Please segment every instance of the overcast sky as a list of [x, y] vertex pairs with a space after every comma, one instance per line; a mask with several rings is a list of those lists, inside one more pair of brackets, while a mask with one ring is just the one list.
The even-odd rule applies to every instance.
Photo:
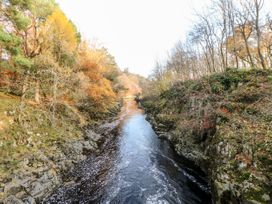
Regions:
[[150, 74], [157, 59], [163, 59], [176, 42], [183, 39], [188, 31], [194, 19], [195, 10], [201, 10], [210, 0], [75, 0], [57, 0], [61, 8], [72, 21], [76, 24], [84, 38], [88, 39], [90, 42], [97, 41], [107, 47], [111, 54], [114, 55], [118, 64], [121, 69], [128, 68], [131, 72], [140, 74], [146, 76]]

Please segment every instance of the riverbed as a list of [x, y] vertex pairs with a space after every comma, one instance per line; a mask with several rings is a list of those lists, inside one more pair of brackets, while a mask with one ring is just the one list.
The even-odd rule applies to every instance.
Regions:
[[176, 155], [168, 141], [159, 139], [149, 123], [145, 118], [143, 110], [139, 109], [134, 101], [127, 101], [118, 119], [112, 123], [118, 123], [116, 137], [106, 144], [101, 152], [97, 156], [92, 156], [83, 162], [74, 169], [69, 176], [65, 185], [60, 188], [43, 203], [121, 203], [125, 204], [136, 203], [142, 204], [143, 203], [180, 203], [189, 204], [200, 203], [207, 204], [212, 203], [211, 195], [207, 180], [204, 173], [184, 159]]

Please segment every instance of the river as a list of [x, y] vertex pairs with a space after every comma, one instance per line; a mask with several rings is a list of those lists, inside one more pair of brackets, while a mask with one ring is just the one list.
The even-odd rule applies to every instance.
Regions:
[[117, 137], [106, 145], [103, 150], [99, 155], [91, 157], [75, 168], [69, 177], [70, 181], [60, 188], [43, 203], [90, 203], [137, 204], [152, 203], [156, 204], [163, 203], [178, 203], [191, 204], [200, 203], [207, 204], [212, 203], [210, 191], [204, 174], [198, 169], [194, 167], [187, 161], [176, 155], [168, 141], [159, 139], [153, 130], [149, 122], [145, 119], [145, 115], [142, 110], [137, 108], [136, 104], [132, 101], [128, 101], [120, 116]]

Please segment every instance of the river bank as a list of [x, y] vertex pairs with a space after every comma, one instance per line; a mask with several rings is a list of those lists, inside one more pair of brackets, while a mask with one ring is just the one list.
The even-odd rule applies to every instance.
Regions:
[[176, 151], [202, 168], [208, 174], [211, 183], [215, 201], [217, 203], [271, 203], [272, 193], [271, 175], [272, 169], [272, 160], [271, 156], [272, 142], [271, 138], [272, 92], [271, 72], [259, 70], [242, 71], [234, 70], [230, 70], [221, 74], [216, 74], [199, 80], [180, 83], [176, 84], [167, 91], [158, 96], [147, 97], [142, 100], [142, 105], [145, 109], [149, 120], [159, 136], [168, 139], [174, 146]]
[[138, 83], [138, 76], [127, 73], [119, 76], [117, 81], [118, 85], [115, 90], [118, 95], [115, 102], [106, 107], [106, 102], [99, 105], [86, 101], [83, 103], [77, 103], [66, 98], [54, 102], [46, 101], [42, 104], [38, 104], [31, 100], [22, 100], [22, 97], [11, 93], [0, 91], [0, 195], [0, 203], [39, 203], [66, 182], [66, 176], [78, 165], [87, 159], [96, 155], [104, 151], [104, 146], [112, 141], [115, 137], [118, 125], [126, 113], [125, 106], [122, 107], [122, 99], [137, 94], [140, 90]]
[[[71, 113], [67, 115], [68, 119], [63, 117], [62, 124], [58, 124], [54, 127], [47, 125], [45, 118], [41, 109], [28, 105], [24, 112], [31, 115], [32, 119], [28, 121], [29, 128], [19, 129], [16, 130], [19, 135], [19, 140], [21, 134], [28, 139], [24, 145], [20, 144], [16, 144], [16, 152], [12, 152], [12, 147], [9, 151], [3, 146], [1, 147], [5, 154], [9, 153], [12, 157], [13, 161], [7, 157], [5, 158], [3, 153], [1, 157], [0, 198], [0, 203], [9, 204], [15, 204], [40, 203], [43, 199], [51, 194], [56, 189], [65, 183], [65, 175], [71, 171], [78, 164], [85, 160], [89, 157], [98, 153], [102, 148], [104, 143], [115, 135], [114, 131], [118, 124], [117, 120], [120, 119], [116, 116], [120, 111], [120, 105], [111, 110], [111, 114], [105, 119], [88, 126], [85, 125], [86, 123], [81, 124], [80, 120]], [[16, 119], [16, 109], [11, 109], [17, 105], [17, 98], [9, 96], [4, 96], [8, 99], [5, 101], [1, 98], [5, 105], [3, 109], [8, 111], [5, 117], [12, 121]], [[35, 118], [39, 118], [40, 122], [36, 122]], [[74, 120], [78, 123], [72, 122], [71, 124], [70, 120]], [[17, 125], [14, 121], [11, 125]], [[7, 129], [10, 131], [15, 127]]]
[[168, 141], [159, 139], [152, 129], [150, 124], [145, 120], [145, 116], [142, 110], [137, 108], [137, 104], [132, 99], [127, 99], [120, 115], [119, 126], [116, 137], [111, 137], [112, 139], [105, 143], [102, 151], [96, 157], [90, 157], [81, 163], [66, 176], [68, 182], [53, 193], [44, 203], [118, 203], [122, 204], [133, 203], [198, 203], [206, 204], [211, 202], [210, 190], [206, 179], [205, 174], [175, 153]]

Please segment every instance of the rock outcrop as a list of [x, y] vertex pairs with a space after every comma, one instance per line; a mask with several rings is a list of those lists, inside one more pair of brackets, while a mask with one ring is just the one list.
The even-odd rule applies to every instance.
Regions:
[[153, 124], [154, 128], [160, 136], [169, 139], [174, 145], [177, 152], [189, 159], [202, 168], [208, 175], [210, 179], [214, 194], [214, 200], [218, 203], [224, 204], [227, 203], [272, 203], [272, 128], [272, 83], [269, 76], [272, 75], [271, 71], [253, 70], [248, 71], [228, 70], [227, 72], [210, 76], [197, 81], [191, 81], [177, 84], [159, 96], [147, 97], [141, 102], [146, 111], [148, 120]]
[[35, 158], [30, 156], [24, 159], [19, 165], [16, 171], [2, 182], [0, 187], [2, 196], [4, 197], [2, 203], [7, 204], [21, 203], [32, 204], [39, 202], [45, 197], [49, 195], [58, 187], [62, 184], [62, 175], [70, 170], [78, 163], [84, 160], [89, 153], [98, 151], [98, 142], [101, 140], [102, 136], [90, 130], [87, 130], [84, 138], [77, 140], [68, 142], [61, 148], [56, 148], [54, 152], [49, 156], [45, 156], [44, 152], [41, 150]]

